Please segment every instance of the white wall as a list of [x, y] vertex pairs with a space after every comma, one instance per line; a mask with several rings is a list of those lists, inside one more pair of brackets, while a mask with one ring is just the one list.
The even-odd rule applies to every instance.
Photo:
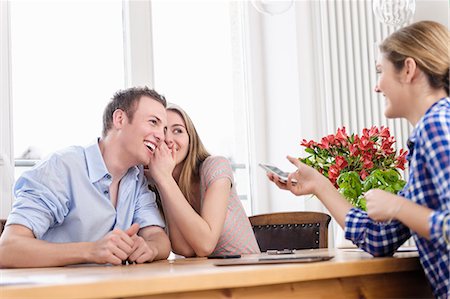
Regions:
[[450, 5], [450, 1], [446, 0], [416, 0], [416, 11], [413, 18], [413, 21], [432, 20], [440, 23], [445, 25], [450, 29], [450, 11], [449, 9]]

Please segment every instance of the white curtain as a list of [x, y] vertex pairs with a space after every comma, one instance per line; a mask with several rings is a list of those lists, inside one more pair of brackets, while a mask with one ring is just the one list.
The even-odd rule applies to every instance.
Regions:
[[[377, 44], [390, 34], [397, 29], [381, 24], [373, 15], [371, 1], [340, 1], [328, 0], [312, 2], [313, 28], [315, 35], [313, 47], [317, 50], [316, 61], [318, 76], [317, 93], [322, 109], [317, 115], [317, 126], [321, 128], [322, 132], [319, 137], [336, 132], [337, 128], [345, 126], [349, 133], [361, 133], [363, 129], [374, 125], [381, 126], [388, 126], [397, 141], [397, 149], [406, 147], [407, 139], [411, 128], [405, 120], [387, 120], [384, 115], [384, 101], [380, 95], [373, 91], [377, 80], [375, 66], [377, 55]], [[344, 240], [342, 229], [332, 220], [330, 227], [330, 246], [344, 247], [352, 244]], [[326, 212], [324, 207], [311, 200], [305, 203], [306, 210], [322, 210]]]

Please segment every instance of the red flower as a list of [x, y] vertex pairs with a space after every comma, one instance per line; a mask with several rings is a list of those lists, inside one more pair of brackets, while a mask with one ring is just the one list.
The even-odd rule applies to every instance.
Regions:
[[363, 168], [365, 169], [369, 169], [373, 168], [374, 164], [372, 161], [372, 155], [371, 155], [367, 153], [362, 156]]
[[332, 181], [336, 186], [336, 181], [340, 174], [344, 172], [354, 171], [358, 173], [362, 181], [375, 169], [385, 170], [390, 169], [405, 169], [407, 150], [400, 149], [398, 156], [393, 146], [395, 143], [395, 138], [390, 135], [389, 128], [382, 126], [380, 128], [373, 126], [369, 129], [365, 128], [361, 135], [356, 134], [348, 135], [345, 127], [338, 128], [336, 134], [331, 134], [321, 138], [321, 142], [318, 143], [312, 140], [308, 141], [303, 139], [300, 145], [309, 148], [310, 155], [306, 158], [300, 159], [305, 163], [317, 169]]
[[337, 179], [340, 174], [340, 169], [335, 165], [331, 165], [330, 169], [329, 167], [328, 176], [329, 180], [335, 185]]
[[362, 180], [366, 180], [364, 179], [370, 174], [365, 170], [361, 170], [359, 174]]
[[346, 146], [347, 145], [348, 135], [347, 135], [345, 127], [341, 128], [339, 128], [337, 129], [336, 138], [340, 143], [342, 146]]
[[312, 140], [308, 141], [305, 139], [303, 139], [301, 143], [300, 144], [300, 145], [308, 148], [312, 148], [318, 144]]
[[337, 156], [335, 159], [335, 163], [339, 170], [341, 170], [348, 166], [348, 162], [346, 160], [343, 156]]
[[409, 152], [403, 149], [400, 149], [399, 155], [396, 159], [395, 163], [397, 168], [404, 170], [405, 170], [405, 165], [407, 161], [406, 158], [407, 153]]
[[395, 142], [395, 140], [393, 136], [390, 136], [382, 139], [382, 144], [381, 146], [384, 152], [389, 155], [390, 153], [391, 155], [394, 151], [392, 147], [392, 146]]
[[364, 128], [363, 131], [362, 135], [370, 139], [371, 138], [378, 135], [379, 134], [379, 130], [376, 126], [372, 126], [370, 129]]
[[359, 145], [362, 150], [369, 150], [373, 148], [374, 143], [368, 135], [363, 135], [360, 140]]
[[321, 140], [321, 144], [319, 144], [319, 148], [320, 147], [324, 149], [329, 149], [330, 147], [331, 146], [335, 144], [335, 136], [333, 135], [329, 135], [327, 136], [322, 138]]
[[380, 137], [384, 138], [388, 138], [390, 135], [390, 133], [389, 128], [382, 126], [380, 128]]

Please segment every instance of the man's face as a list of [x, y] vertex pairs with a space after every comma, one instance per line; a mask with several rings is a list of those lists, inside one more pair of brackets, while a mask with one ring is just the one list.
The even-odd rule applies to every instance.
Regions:
[[159, 102], [147, 96], [143, 96], [138, 103], [137, 107], [131, 122], [127, 119], [124, 123], [121, 131], [122, 145], [129, 157], [126, 157], [126, 159], [130, 158], [132, 164], [137, 165], [141, 164], [146, 165], [150, 163], [150, 158], [153, 154], [156, 147], [162, 142], [164, 142], [164, 135], [167, 124], [167, 117], [165, 107]]

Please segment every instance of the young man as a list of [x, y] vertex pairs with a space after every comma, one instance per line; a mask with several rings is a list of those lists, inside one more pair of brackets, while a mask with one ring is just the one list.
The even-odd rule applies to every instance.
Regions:
[[154, 196], [148, 189], [142, 165], [148, 165], [155, 150], [164, 139], [164, 132], [167, 122], [165, 107], [167, 101], [156, 92], [147, 88], [132, 88], [116, 93], [104, 111], [102, 139], [86, 147], [74, 146], [55, 153], [18, 179], [14, 189], [16, 199], [0, 240], [0, 267], [39, 267], [60, 266], [81, 263], [91, 263], [120, 265], [123, 261], [142, 263], [167, 258], [170, 251], [170, 242], [163, 229], [164, 222], [159, 213]]

